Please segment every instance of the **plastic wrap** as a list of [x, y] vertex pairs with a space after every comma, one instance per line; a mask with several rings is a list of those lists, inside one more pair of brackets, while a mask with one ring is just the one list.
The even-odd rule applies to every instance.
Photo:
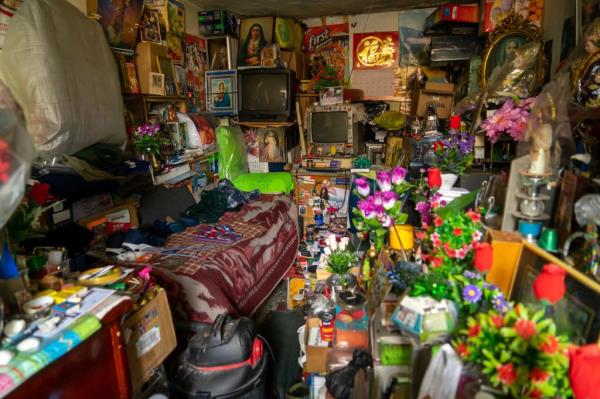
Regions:
[[219, 155], [218, 159], [219, 165], [219, 178], [233, 181], [237, 177], [248, 172], [248, 166], [246, 156], [245, 142], [242, 131], [240, 127], [221, 126], [216, 129], [216, 138], [218, 146]]
[[12, 214], [19, 205], [24, 194], [27, 181], [29, 174], [33, 150], [30, 138], [25, 129], [23, 119], [14, 100], [4, 84], [0, 83], [0, 202], [2, 206], [0, 210], [0, 229], [4, 226]]
[[0, 76], [23, 109], [28, 129], [39, 155], [47, 158], [73, 153], [98, 142], [123, 145], [126, 141], [123, 105], [117, 66], [100, 25], [95, 21], [88, 19], [76, 8], [65, 1], [47, 0], [25, 1], [14, 16], [5, 38], [4, 48], [0, 55]]

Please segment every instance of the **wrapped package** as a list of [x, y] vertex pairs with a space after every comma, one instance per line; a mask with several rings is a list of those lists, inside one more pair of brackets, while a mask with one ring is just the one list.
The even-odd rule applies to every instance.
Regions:
[[14, 16], [5, 38], [4, 48], [0, 55], [0, 76], [24, 111], [27, 127], [39, 156], [47, 158], [73, 153], [98, 142], [122, 145], [126, 143], [123, 103], [116, 63], [99, 23], [87, 18], [76, 8], [63, 0], [39, 0], [24, 2]]
[[218, 150], [219, 178], [234, 181], [237, 176], [248, 173], [248, 168], [245, 145], [242, 131], [240, 127], [221, 126], [216, 129], [216, 138], [218, 146]]

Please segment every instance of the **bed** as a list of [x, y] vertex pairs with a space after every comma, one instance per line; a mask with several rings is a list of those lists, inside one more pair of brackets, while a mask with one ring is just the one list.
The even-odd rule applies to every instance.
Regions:
[[299, 244], [296, 207], [290, 197], [281, 195], [262, 195], [256, 200], [245, 204], [239, 212], [228, 212], [221, 217], [219, 223], [228, 225], [243, 236], [240, 240], [232, 244], [214, 244], [200, 243], [193, 235], [194, 227], [169, 237], [165, 249], [173, 253], [166, 254], [162, 262], [154, 266], [153, 275], [159, 284], [167, 290], [172, 311], [177, 321], [211, 323], [220, 313], [227, 312], [235, 316], [250, 316], [275, 288], [293, 263]]

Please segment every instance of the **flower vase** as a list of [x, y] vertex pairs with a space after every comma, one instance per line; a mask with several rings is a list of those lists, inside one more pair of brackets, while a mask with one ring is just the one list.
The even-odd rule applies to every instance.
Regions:
[[439, 168], [430, 168], [427, 170], [428, 178], [428, 186], [432, 189], [437, 188], [438, 190], [441, 186], [442, 182], [441, 176], [441, 172]]
[[352, 273], [348, 272], [342, 275], [338, 274], [333, 274], [327, 278], [326, 282], [331, 291], [332, 298], [335, 302], [335, 296], [340, 292], [355, 288], [357, 283], [356, 277]]
[[441, 174], [441, 183], [440, 190], [451, 190], [452, 188], [455, 184], [458, 179], [458, 175], [451, 173], [443, 173], [445, 174]]
[[151, 153], [147, 156], [149, 156], [149, 161], [152, 167], [155, 171], [160, 171], [161, 167], [161, 163], [160, 160], [156, 154], [152, 153]]

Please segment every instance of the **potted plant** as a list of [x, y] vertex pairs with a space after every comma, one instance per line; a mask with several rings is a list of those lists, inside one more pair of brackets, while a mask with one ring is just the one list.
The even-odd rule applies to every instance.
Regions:
[[359, 231], [368, 231], [375, 244], [378, 252], [383, 248], [388, 230], [393, 226], [405, 223], [409, 216], [402, 211], [408, 192], [414, 187], [406, 181], [407, 169], [400, 167], [395, 167], [390, 171], [384, 170], [376, 172], [376, 177], [378, 189], [372, 191], [368, 181], [363, 177], [354, 180], [357, 195], [361, 198], [352, 212], [356, 216], [355, 225]]
[[156, 170], [160, 169], [160, 162], [159, 158], [161, 145], [166, 144], [167, 140], [161, 137], [160, 133], [161, 129], [160, 125], [148, 124], [143, 124], [136, 129], [134, 136], [135, 141], [134, 144], [134, 148], [139, 155], [147, 155], [152, 166]]
[[356, 277], [349, 271], [358, 263], [358, 258], [355, 253], [348, 248], [349, 239], [347, 237], [339, 238], [335, 234], [331, 234], [326, 239], [327, 246], [324, 253], [321, 257], [320, 262], [324, 266], [326, 271], [331, 274], [327, 280], [331, 288], [336, 292], [340, 292], [345, 289], [352, 288], [356, 285]]
[[464, 174], [467, 169], [472, 165], [474, 158], [473, 152], [474, 136], [466, 132], [457, 132], [451, 131], [448, 135], [446, 139], [434, 143], [434, 163], [435, 167], [440, 169], [441, 173], [441, 183], [440, 190], [448, 190], [452, 188], [456, 182], [459, 176]]
[[457, 352], [465, 362], [477, 365], [493, 387], [515, 398], [565, 398], [571, 396], [569, 377], [569, 364], [567, 356], [567, 343], [566, 338], [555, 335], [556, 327], [552, 319], [544, 318], [544, 311], [533, 312], [522, 304], [518, 304], [504, 315], [496, 312], [481, 313], [469, 318], [467, 328], [460, 331], [458, 338], [453, 343]]

